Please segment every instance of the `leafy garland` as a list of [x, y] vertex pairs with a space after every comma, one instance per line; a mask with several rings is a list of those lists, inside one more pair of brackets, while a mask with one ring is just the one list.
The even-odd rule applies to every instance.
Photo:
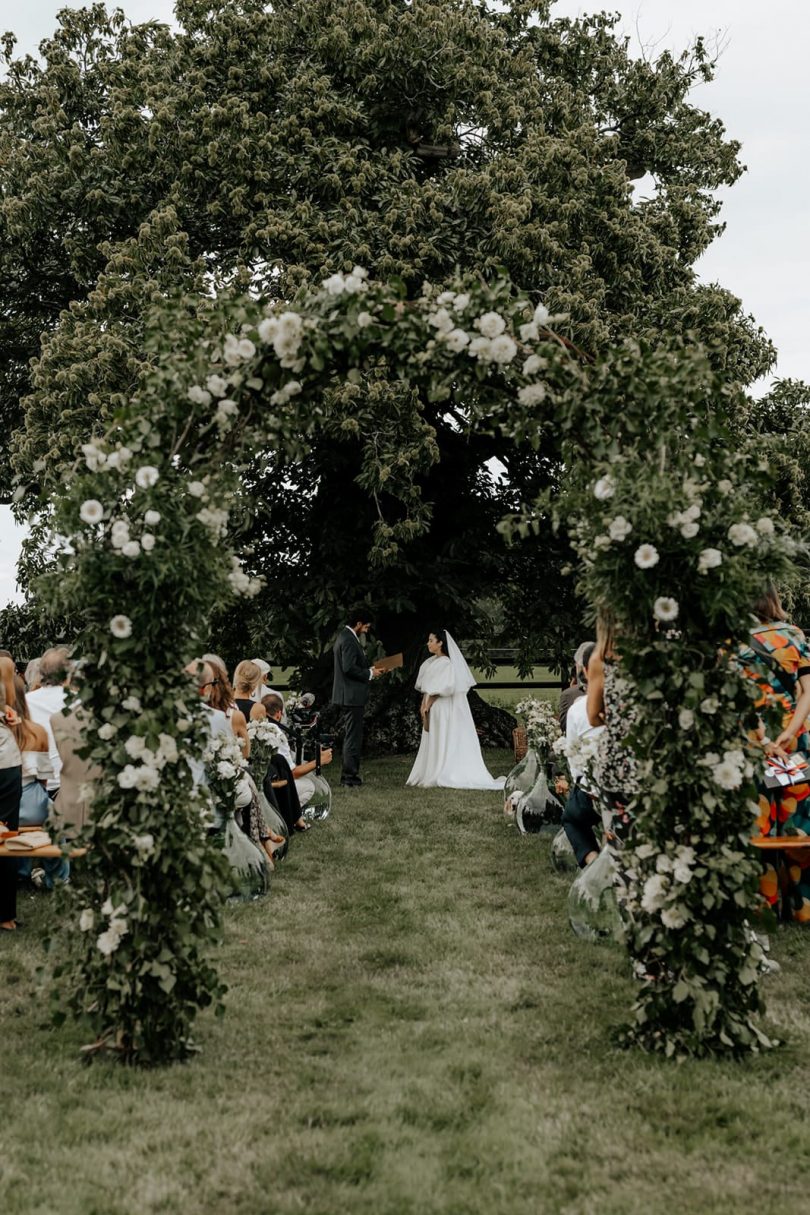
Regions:
[[[766, 1041], [751, 1019], [761, 1010], [756, 952], [747, 923], [753, 899], [755, 864], [743, 844], [751, 828], [755, 749], [740, 732], [754, 724], [750, 698], [729, 657], [743, 631], [752, 594], [792, 559], [791, 541], [748, 516], [764, 480], [727, 453], [732, 406], [697, 354], [642, 351], [629, 345], [593, 365], [553, 332], [547, 311], [516, 294], [509, 282], [462, 282], [408, 302], [399, 287], [372, 283], [357, 266], [280, 308], [226, 295], [213, 302], [203, 324], [178, 302], [157, 314], [151, 341], [165, 356], [144, 393], [122, 410], [108, 434], [84, 446], [75, 471], [52, 502], [54, 533], [64, 549], [60, 570], [46, 591], [58, 607], [87, 622], [80, 642], [89, 757], [101, 766], [87, 862], [78, 868], [83, 920], [119, 937], [116, 949], [103, 949], [90, 931], [72, 976], [72, 1008], [90, 1021], [99, 1045], [114, 1046], [127, 1060], [164, 1061], [186, 1053], [195, 1010], [219, 999], [222, 987], [205, 956], [220, 927], [221, 860], [204, 831], [187, 759], [198, 760], [204, 744], [199, 701], [176, 672], [205, 646], [207, 622], [229, 585], [234, 595], [255, 593], [257, 585], [228, 546], [230, 516], [243, 469], [257, 449], [270, 445], [295, 460], [319, 427], [358, 434], [355, 390], [369, 366], [384, 360], [409, 391], [420, 386], [430, 402], [450, 401], [471, 428], [499, 430], [539, 447], [545, 426], [555, 425], [568, 445], [572, 470], [566, 498], [536, 505], [503, 526], [526, 537], [554, 518], [573, 533], [580, 555], [582, 584], [592, 604], [612, 610], [620, 632], [623, 665], [641, 711], [632, 739], [645, 783], [627, 877], [628, 945], [638, 971], [657, 976], [641, 985], [631, 1039], [666, 1052], [755, 1049]], [[405, 504], [430, 438], [417, 427], [410, 457], [405, 434], [381, 451], [369, 493], [384, 485]], [[133, 737], [157, 752], [164, 735], [175, 739], [178, 755], [154, 779], [132, 762]], [[406, 512], [390, 522], [381, 510], [375, 536], [378, 559], [414, 524]], [[346, 387], [325, 411], [324, 390], [338, 378]], [[650, 476], [650, 433], [665, 435]], [[725, 754], [719, 769], [699, 764], [711, 751]]]

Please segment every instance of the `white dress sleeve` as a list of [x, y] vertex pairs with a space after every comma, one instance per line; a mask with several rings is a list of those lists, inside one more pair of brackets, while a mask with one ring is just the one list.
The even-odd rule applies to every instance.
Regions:
[[455, 691], [455, 681], [452, 663], [447, 658], [439, 657], [432, 657], [424, 662], [420, 668], [416, 683], [416, 689], [424, 694], [439, 696], [452, 696]]

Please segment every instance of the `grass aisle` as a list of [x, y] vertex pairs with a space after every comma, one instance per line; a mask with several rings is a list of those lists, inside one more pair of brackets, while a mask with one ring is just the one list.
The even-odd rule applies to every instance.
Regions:
[[[34, 980], [40, 930], [59, 907], [55, 899], [25, 900], [26, 931], [0, 943], [4, 1122], [0, 1145], [0, 1187], [5, 1215], [221, 1215], [287, 1215], [380, 1215], [556, 1213], [614, 1215], [807, 1210], [803, 1173], [810, 1162], [808, 983], [809, 930], [782, 932], [777, 946], [784, 973], [767, 981], [771, 1003], [788, 1047], [752, 1063], [665, 1063], [612, 1049], [608, 1028], [621, 1020], [631, 994], [620, 950], [578, 943], [567, 929], [564, 906], [567, 882], [550, 871], [545, 841], [523, 840], [501, 818], [496, 794], [405, 790], [406, 760], [366, 764], [367, 786], [359, 792], [336, 792], [333, 817], [296, 842], [264, 903], [230, 909], [221, 964], [230, 987], [227, 1018], [201, 1017], [197, 1034], [204, 1053], [190, 1064], [151, 1074], [77, 1062], [78, 1031], [43, 1027], [42, 1000]], [[489, 755], [491, 770], [505, 771], [509, 758]]]

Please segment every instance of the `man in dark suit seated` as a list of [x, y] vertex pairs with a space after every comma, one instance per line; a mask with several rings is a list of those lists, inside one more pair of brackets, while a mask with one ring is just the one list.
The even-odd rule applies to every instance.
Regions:
[[381, 673], [374, 667], [369, 667], [360, 637], [366, 635], [373, 624], [373, 613], [367, 607], [357, 607], [350, 612], [349, 621], [339, 633], [333, 646], [334, 672], [332, 703], [343, 708], [342, 721], [344, 732], [341, 785], [348, 787], [358, 787], [363, 783], [359, 773], [363, 735], [364, 710], [369, 697], [370, 681]]

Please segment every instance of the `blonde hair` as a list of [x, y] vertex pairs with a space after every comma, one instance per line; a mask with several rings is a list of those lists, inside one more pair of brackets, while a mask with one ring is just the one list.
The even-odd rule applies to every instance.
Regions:
[[237, 693], [244, 690], [251, 694], [255, 691], [262, 679], [262, 673], [257, 664], [250, 660], [242, 660], [235, 669], [233, 679], [234, 688]]
[[615, 621], [612, 613], [604, 610], [600, 610], [597, 617], [596, 640], [596, 653], [601, 660], [614, 657], [616, 640], [615, 633]]

